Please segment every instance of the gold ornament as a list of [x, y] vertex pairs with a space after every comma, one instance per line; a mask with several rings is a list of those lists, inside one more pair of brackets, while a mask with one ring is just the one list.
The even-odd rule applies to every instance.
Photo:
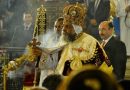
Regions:
[[[4, 88], [3, 86], [4, 90], [6, 90], [6, 79], [8, 71], [16, 70], [25, 60], [27, 60], [31, 62], [35, 60], [36, 60], [36, 59], [40, 54], [41, 56], [41, 49], [36, 46], [41, 44], [40, 43], [39, 41], [38, 43], [36, 39], [33, 39], [32, 42], [30, 42], [27, 49], [27, 53], [23, 54], [21, 57], [14, 59], [16, 60], [11, 61], [6, 65], [2, 67], [3, 73], [3, 78], [4, 82], [3, 80], [4, 84], [4, 86], [3, 84]], [[34, 85], [35, 83], [37, 81], [34, 81]]]
[[116, 6], [114, 0], [110, 0], [110, 16], [115, 17], [116, 15]]
[[37, 14], [35, 24], [33, 37], [40, 36], [38, 35], [42, 34], [46, 32], [45, 29], [46, 31], [46, 10], [43, 6], [42, 4], [41, 7], [37, 9]]
[[78, 25], [83, 26], [85, 17], [86, 15], [86, 10], [87, 12], [86, 6], [82, 4], [77, 3], [75, 4], [66, 5], [64, 9], [63, 10], [64, 20], [64, 24], [74, 24]]
[[[36, 60], [37, 57], [41, 55], [42, 52], [40, 48], [37, 47], [37, 45], [40, 45], [40, 42], [36, 42], [38, 41], [34, 38], [31, 40], [33, 41], [29, 43], [27, 49], [27, 53], [23, 54], [21, 57], [17, 58], [13, 61], [11, 61], [6, 65], [2, 67], [3, 73], [3, 80], [4, 84], [3, 86], [3, 90], [6, 90], [6, 82], [8, 71], [14, 70], [18, 68], [16, 67], [19, 67], [25, 60], [32, 61]], [[33, 37], [36, 37], [37, 36], [41, 34], [45, 33], [46, 25], [46, 10], [43, 6], [42, 4], [41, 7], [37, 9], [37, 13], [36, 20], [35, 24]], [[34, 87], [36, 84], [36, 76], [35, 74], [34, 83]]]
[[81, 66], [83, 66], [80, 58], [76, 56], [74, 56], [71, 63], [70, 64], [71, 69], [73, 70], [77, 70], [81, 68], [83, 67]]

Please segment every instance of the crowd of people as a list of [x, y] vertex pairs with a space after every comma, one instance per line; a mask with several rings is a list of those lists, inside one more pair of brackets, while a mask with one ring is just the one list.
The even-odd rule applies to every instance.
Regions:
[[[76, 19], [78, 20], [76, 16], [76, 14], [71, 14], [71, 10], [72, 9], [68, 8], [68, 13], [64, 13], [63, 32], [64, 39], [61, 39], [67, 42], [67, 44], [63, 50], [60, 58], [57, 65], [56, 69], [56, 73], [66, 76], [72, 79], [66, 79], [66, 77], [63, 81], [64, 84], [60, 83], [58, 90], [59, 90], [64, 87], [64, 89], [69, 90], [78, 89], [88, 90], [86, 89], [93, 90], [100, 90], [104, 88], [104, 89], [113, 90], [126, 90], [130, 87], [128, 85], [129, 81], [125, 80], [125, 75], [127, 58], [128, 54], [128, 48], [123, 40], [116, 37], [115, 36], [115, 29], [114, 24], [110, 19], [110, 1], [105, 1], [101, 0], [98, 2], [106, 3], [108, 7], [107, 11], [101, 10], [97, 10], [97, 13], [100, 15], [96, 15], [95, 14], [94, 19], [88, 22], [94, 23], [95, 22], [96, 27], [94, 27], [98, 29], [93, 32], [97, 32], [98, 37], [91, 35], [96, 33], [89, 33], [89, 23], [86, 29], [88, 30], [83, 30], [84, 28], [82, 23], [77, 24]], [[101, 68], [104, 63], [103, 63], [104, 61], [106, 65], [102, 68], [108, 68], [103, 70], [105, 70], [110, 69], [113, 79], [110, 81], [110, 79], [106, 82], [108, 86], [103, 85], [102, 80], [101, 81], [101, 82], [97, 81], [96, 76], [99, 76], [95, 74], [96, 70], [94, 75], [92, 75], [88, 72], [83, 74], [77, 73], [80, 75], [79, 76], [71, 77], [71, 76], [71, 73], [76, 72], [84, 66], [88, 66], [90, 64]], [[88, 79], [86, 78], [91, 79], [87, 81], [91, 84], [86, 85], [86, 82], [84, 86], [84, 82]], [[98, 13], [98, 11], [104, 11], [105, 15], [101, 14]], [[93, 12], [90, 9], [90, 12], [87, 12], [88, 15]], [[94, 88], [92, 88], [91, 85], [98, 85]], [[104, 19], [100, 19], [99, 17], [100, 16], [104, 17]], [[89, 50], [88, 48], [90, 48], [91, 55], [89, 54]], [[107, 74], [103, 72], [98, 69], [101, 73]], [[87, 77], [86, 73], [90, 74], [90, 78], [89, 75]], [[102, 75], [98, 75], [100, 76], [105, 80]], [[96, 51], [94, 51], [94, 50], [94, 45], [96, 49]], [[108, 78], [110, 76], [104, 75]], [[121, 83], [126, 82], [128, 83], [123, 84]], [[97, 16], [97, 21], [96, 22], [96, 18], [95, 16]], [[85, 81], [81, 81], [79, 80], [84, 80], [85, 77]], [[100, 83], [103, 86], [101, 86], [99, 85]], [[91, 76], [95, 76], [96, 77], [91, 77]], [[90, 3], [89, 5], [92, 7]], [[86, 19], [90, 19], [89, 17]], [[86, 46], [90, 46], [87, 48]], [[74, 78], [76, 77], [76, 81]], [[111, 83], [111, 84], [109, 87], [110, 82]], [[71, 8], [73, 7], [72, 5]], [[92, 14], [93, 15], [96, 13]], [[99, 18], [100, 20], [98, 21]], [[91, 57], [88, 56], [90, 55]], [[73, 81], [68, 81], [71, 80]], [[89, 11], [89, 7], [88, 10]]]
[[[53, 71], [52, 74], [59, 74], [64, 76], [65, 78], [64, 78], [62, 83], [60, 83], [58, 90], [64, 89], [65, 90], [81, 89], [84, 90], [100, 90], [104, 89], [113, 90], [123, 90], [124, 86], [120, 86], [121, 84], [124, 80], [126, 67], [127, 57], [127, 50], [124, 42], [118, 39], [114, 36], [114, 27], [113, 22], [109, 20], [109, 17], [101, 21], [100, 21], [98, 25], [96, 20], [92, 20], [93, 23], [94, 21], [96, 26], [97, 24], [97, 33], [100, 37], [100, 40], [94, 36], [89, 33], [84, 32], [84, 24], [83, 20], [86, 19], [82, 16], [85, 16], [86, 12], [81, 11], [83, 10], [83, 6], [80, 6], [80, 4], [73, 4], [65, 7], [63, 11], [63, 26], [61, 22], [62, 27], [62, 31], [61, 38], [59, 38], [59, 42], [66, 42], [64, 47], [59, 56], [57, 56], [58, 58], [57, 65]], [[95, 69], [89, 72], [89, 70], [85, 69], [86, 71], [82, 72], [81, 68], [82, 69], [84, 66], [88, 66], [90, 65], [94, 65]], [[49, 88], [46, 85], [48, 83], [44, 83], [45, 80], [46, 82], [46, 78], [42, 81], [42, 83], [43, 88], [45, 84], [45, 86], [48, 90], [52, 90], [51, 88], [55, 87], [53, 86], [49, 86]], [[79, 71], [77, 75], [71, 77], [71, 74], [76, 72]], [[102, 70], [107, 70], [107, 73]], [[112, 76], [110, 77], [109, 75], [110, 73]], [[53, 81], [49, 82], [53, 84]], [[101, 75], [98, 75], [99, 72]], [[91, 84], [92, 85], [94, 86], [92, 88]], [[110, 6], [108, 6], [109, 8], [110, 10]], [[79, 12], [77, 11], [75, 10], [79, 10]], [[97, 69], [97, 67], [99, 68], [101, 69]], [[68, 78], [66, 78], [67, 75]], [[80, 15], [79, 17], [77, 16]]]

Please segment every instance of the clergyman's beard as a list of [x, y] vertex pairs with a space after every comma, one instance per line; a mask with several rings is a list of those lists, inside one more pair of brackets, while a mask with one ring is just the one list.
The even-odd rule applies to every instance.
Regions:
[[70, 42], [74, 42], [72, 41], [76, 40], [76, 34], [66, 34], [68, 35], [64, 35], [64, 40], [68, 42], [69, 41]]

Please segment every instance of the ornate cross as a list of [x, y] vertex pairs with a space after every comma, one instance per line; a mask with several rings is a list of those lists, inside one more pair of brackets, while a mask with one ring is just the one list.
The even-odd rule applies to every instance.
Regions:
[[73, 50], [75, 50], [81, 53], [81, 52], [86, 51], [87, 51], [87, 50], [81, 47], [79, 48], [73, 48]]
[[31, 47], [35, 48], [36, 46], [41, 44], [41, 43], [36, 41], [38, 40], [34, 38], [32, 40], [28, 45]]

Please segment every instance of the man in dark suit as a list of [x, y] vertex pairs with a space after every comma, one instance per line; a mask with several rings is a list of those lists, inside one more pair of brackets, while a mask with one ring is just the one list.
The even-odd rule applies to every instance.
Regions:
[[101, 22], [108, 19], [109, 18], [110, 6], [110, 1], [108, 0], [91, 0], [89, 3], [87, 14], [87, 18], [86, 16], [87, 20], [86, 27], [88, 31], [84, 31], [90, 34], [96, 38], [96, 39], [100, 40], [100, 37], [98, 31], [98, 27], [100, 23]]
[[126, 53], [126, 48], [125, 44], [121, 41], [120, 41], [113, 36], [114, 28], [112, 22], [108, 21], [104, 21], [100, 23], [99, 28], [99, 33], [102, 39], [103, 39], [103, 43], [100, 44], [104, 47], [104, 51], [105, 49], [107, 56], [108, 54], [108, 59], [110, 60], [113, 67], [113, 72], [115, 75], [117, 80], [119, 81], [124, 79], [126, 67], [127, 58]]
[[27, 44], [32, 40], [33, 34], [34, 24], [33, 26], [32, 16], [30, 12], [27, 12], [23, 13], [23, 23], [20, 25], [16, 26], [12, 37], [11, 39], [11, 43], [10, 41], [12, 47], [26, 47]]

